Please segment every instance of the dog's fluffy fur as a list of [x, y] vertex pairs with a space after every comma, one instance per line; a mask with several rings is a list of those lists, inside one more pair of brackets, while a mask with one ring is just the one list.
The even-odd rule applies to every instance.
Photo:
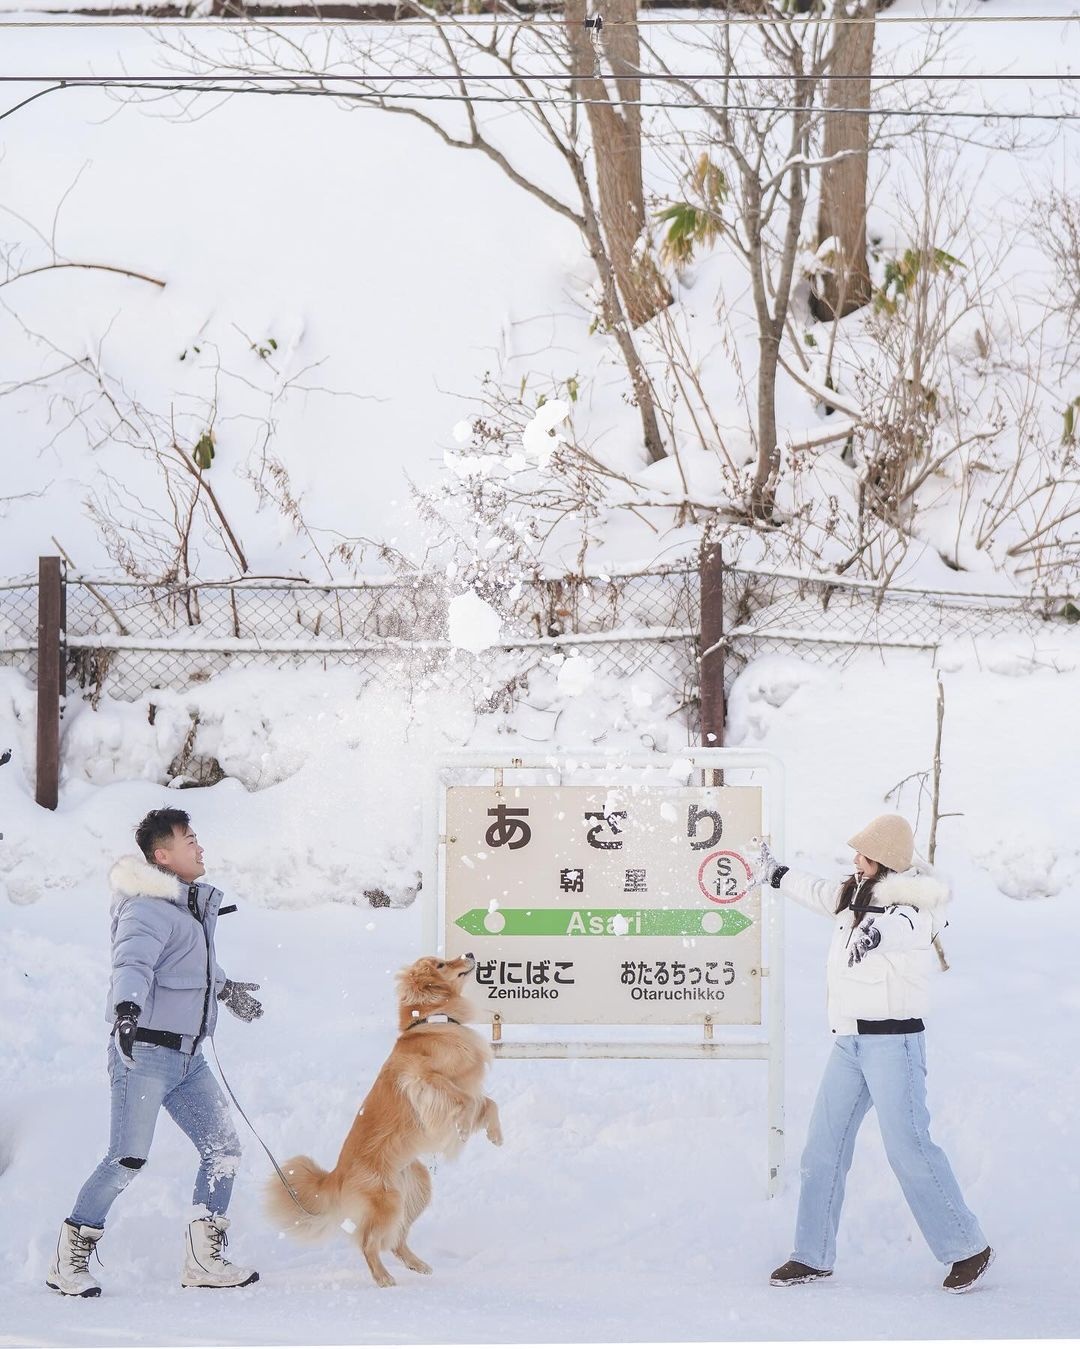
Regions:
[[[409, 1229], [431, 1200], [429, 1171], [417, 1158], [423, 1154], [455, 1155], [472, 1133], [483, 1128], [492, 1144], [503, 1143], [496, 1104], [482, 1092], [492, 1051], [479, 1034], [462, 1024], [474, 1016], [462, 990], [476, 963], [468, 955], [452, 962], [425, 956], [398, 974], [400, 1036], [356, 1116], [333, 1171], [324, 1171], [307, 1155], [292, 1158], [281, 1167], [306, 1213], [300, 1210], [276, 1174], [268, 1183], [265, 1197], [269, 1214], [279, 1229], [302, 1239], [319, 1240], [331, 1235], [347, 1218], [355, 1227], [355, 1236], [378, 1286], [392, 1286], [395, 1282], [380, 1258], [389, 1249], [411, 1270], [428, 1274], [431, 1268], [407, 1247]], [[436, 1022], [426, 1020], [437, 1013], [454, 1019]]]

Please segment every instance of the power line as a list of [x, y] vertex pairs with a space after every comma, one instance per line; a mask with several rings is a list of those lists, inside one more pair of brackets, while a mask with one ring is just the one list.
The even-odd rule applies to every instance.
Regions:
[[[412, 27], [418, 25], [441, 26], [566, 27], [565, 19], [507, 14], [431, 16], [423, 14], [410, 19], [344, 18], [322, 18], [315, 12], [311, 16], [190, 18], [179, 16], [104, 17], [79, 19], [0, 20], [0, 29], [77, 28], [139, 28], [182, 27], [218, 29], [296, 27]], [[949, 16], [906, 15], [886, 16], [854, 16], [842, 20], [847, 25], [875, 24], [880, 28], [907, 25], [970, 25], [1026, 23], [1048, 23], [1063, 24], [1080, 22], [1080, 12], [1066, 15], [971, 15]], [[733, 15], [699, 18], [639, 18], [631, 20], [604, 19], [604, 27], [734, 27], [759, 25], [765, 21], [794, 25], [833, 21], [821, 15]]]
[[[236, 72], [134, 75], [128, 72], [118, 75], [44, 75], [0, 74], [0, 83], [40, 83], [59, 84], [129, 82], [151, 85], [160, 82], [190, 84], [212, 81], [231, 82], [235, 81], [286, 82], [294, 84], [335, 82], [364, 83], [375, 81], [396, 83], [537, 81], [542, 80], [571, 83], [597, 80], [597, 74], [577, 74], [566, 71], [506, 73], [502, 72], [415, 72], [410, 74], [321, 72]], [[1006, 73], [996, 74], [928, 73], [821, 76], [819, 82], [883, 80], [889, 83], [987, 80], [996, 81], [1068, 82], [1080, 79], [1080, 73]], [[625, 77], [642, 82], [707, 82], [742, 81], [788, 83], [804, 78], [789, 74], [729, 72], [687, 73], [626, 70]]]
[[[358, 74], [335, 72], [235, 72], [134, 75], [128, 72], [113, 76], [0, 74], [0, 83], [50, 83], [63, 84], [128, 81], [149, 85], [160, 82], [194, 84], [210, 81], [237, 81], [288, 82], [294, 84], [335, 82], [356, 83], [383, 81], [396, 83], [552, 81], [570, 83], [596, 81], [597, 74], [577, 74], [566, 71], [506, 73], [459, 72], [394, 74], [381, 72]], [[1080, 73], [1006, 73], [997, 74], [939, 73], [917, 74], [847, 74], [821, 76], [817, 82], [881, 80], [891, 83], [955, 81], [1068, 82], [1080, 79]], [[791, 83], [803, 77], [788, 74], [731, 72], [727, 74], [713, 72], [703, 73], [653, 72], [632, 69], [624, 72], [626, 78], [644, 82], [758, 82]]]
[[[777, 104], [745, 105], [702, 102], [674, 102], [662, 100], [620, 100], [592, 99], [569, 96], [531, 97], [527, 96], [406, 93], [359, 94], [346, 90], [330, 90], [281, 85], [267, 88], [201, 83], [196, 87], [182, 83], [145, 83], [129, 79], [79, 77], [52, 85], [34, 94], [0, 115], [0, 121], [47, 94], [75, 88], [112, 88], [159, 93], [218, 93], [232, 95], [299, 96], [371, 101], [458, 102], [544, 106], [615, 106], [690, 111], [712, 111], [738, 115], [753, 113], [807, 113], [808, 107]], [[962, 120], [1080, 122], [1080, 113], [995, 112], [943, 109], [897, 109], [829, 108], [828, 114], [909, 118], [944, 117]], [[0, 82], [20, 82], [24, 77], [0, 76]]]

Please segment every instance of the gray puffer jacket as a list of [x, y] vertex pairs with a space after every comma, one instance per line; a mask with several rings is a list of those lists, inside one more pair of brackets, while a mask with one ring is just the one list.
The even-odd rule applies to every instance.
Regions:
[[133, 855], [122, 857], [111, 870], [109, 879], [113, 894], [111, 938], [112, 974], [105, 1016], [113, 1022], [116, 1004], [129, 1000], [140, 1007], [139, 1027], [202, 1037], [212, 1034], [216, 1023], [217, 997], [227, 979], [214, 956], [214, 934], [223, 896], [214, 886], [200, 882], [188, 885], [175, 876]]

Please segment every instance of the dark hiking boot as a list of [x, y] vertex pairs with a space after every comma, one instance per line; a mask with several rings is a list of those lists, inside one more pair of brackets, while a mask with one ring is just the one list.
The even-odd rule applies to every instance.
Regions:
[[989, 1246], [979, 1253], [954, 1263], [942, 1286], [946, 1290], [952, 1293], [959, 1294], [968, 1292], [979, 1282], [993, 1261], [994, 1253]]
[[790, 1260], [772, 1272], [769, 1283], [773, 1286], [783, 1286], [807, 1283], [830, 1277], [833, 1271], [816, 1269], [794, 1260]]

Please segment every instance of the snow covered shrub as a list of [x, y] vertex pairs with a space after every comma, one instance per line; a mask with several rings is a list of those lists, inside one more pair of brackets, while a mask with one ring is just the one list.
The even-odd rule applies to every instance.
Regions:
[[509, 617], [524, 581], [540, 573], [551, 545], [575, 546], [582, 561], [590, 540], [589, 527], [599, 514], [603, 495], [601, 482], [574, 441], [573, 406], [579, 394], [575, 377], [526, 403], [524, 381], [514, 396], [489, 374], [484, 380], [481, 412], [455, 428], [454, 435], [460, 449], [444, 454], [445, 475], [431, 487], [413, 490], [419, 515], [428, 527], [433, 548], [443, 556], [448, 586], [468, 588]]

